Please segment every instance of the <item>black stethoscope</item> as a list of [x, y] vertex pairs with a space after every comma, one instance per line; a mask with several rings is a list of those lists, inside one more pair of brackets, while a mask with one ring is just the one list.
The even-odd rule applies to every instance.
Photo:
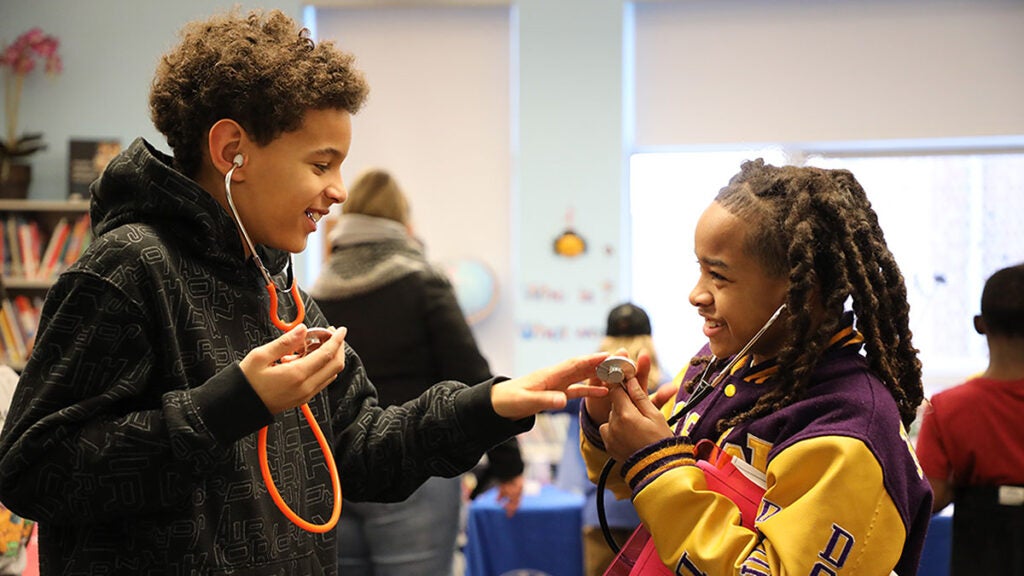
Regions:
[[[710, 384], [706, 379], [708, 372], [718, 359], [713, 355], [705, 368], [697, 385], [684, 404], [676, 409], [675, 413], [666, 422], [671, 427], [691, 411], [691, 407], [695, 406], [710, 394], [731, 372], [735, 366], [772, 325], [787, 306], [783, 302], [759, 330], [715, 377]], [[604, 503], [604, 493], [609, 473], [616, 463], [615, 459], [609, 459], [605, 464], [598, 479], [596, 495], [596, 505], [602, 533], [611, 550], [617, 554], [621, 548], [615, 541], [608, 524]], [[605, 369], [612, 375], [611, 382], [619, 384], [635, 374], [635, 364], [631, 370], [619, 364], [618, 368]], [[602, 377], [602, 369], [599, 365], [598, 375]], [[620, 357], [611, 357], [605, 361], [616, 359]]]
[[[324, 435], [308, 405], [304, 403], [300, 408], [316, 439], [324, 455], [331, 479], [334, 503], [331, 517], [324, 524], [314, 524], [302, 518], [292, 510], [282, 498], [273, 480], [267, 456], [267, 427], [263, 427], [259, 432], [257, 449], [261, 472], [271, 498], [284, 515], [295, 524], [306, 531], [316, 533], [325, 533], [334, 528], [340, 516], [342, 499], [340, 481], [332, 453]], [[269, 314], [271, 321], [276, 327], [285, 332], [295, 327], [305, 319], [305, 308], [299, 293], [295, 277], [291, 255], [288, 256], [288, 270], [292, 279], [290, 289], [280, 291], [290, 293], [296, 307], [296, 316], [292, 321], [286, 322], [280, 318], [278, 307], [278, 288], [259, 256], [252, 241], [243, 225], [233, 202], [231, 190], [231, 179], [236, 168], [241, 167], [244, 162], [243, 154], [236, 154], [233, 160], [233, 164], [225, 176], [225, 189], [227, 201], [234, 221], [245, 241], [252, 257], [259, 269], [266, 283], [266, 289], [270, 297]], [[306, 345], [302, 355], [310, 352], [321, 344], [324, 339], [331, 336], [328, 330], [313, 328], [307, 334]]]

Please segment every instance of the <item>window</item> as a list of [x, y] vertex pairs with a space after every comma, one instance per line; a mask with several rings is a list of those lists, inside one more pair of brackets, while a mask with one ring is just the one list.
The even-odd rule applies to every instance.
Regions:
[[669, 371], [678, 371], [703, 342], [699, 319], [687, 299], [697, 275], [693, 254], [693, 230], [699, 214], [734, 173], [743, 159], [762, 157], [771, 164], [794, 163], [851, 170], [867, 192], [906, 281], [915, 346], [920, 349], [928, 395], [984, 369], [988, 358], [984, 339], [973, 331], [972, 318], [978, 311], [984, 280], [997, 269], [1024, 261], [1024, 227], [1020, 227], [1020, 214], [1024, 213], [1024, 152], [857, 153], [841, 154], [777, 148], [633, 155], [630, 162], [633, 251], [633, 298], [650, 311], [661, 361]]

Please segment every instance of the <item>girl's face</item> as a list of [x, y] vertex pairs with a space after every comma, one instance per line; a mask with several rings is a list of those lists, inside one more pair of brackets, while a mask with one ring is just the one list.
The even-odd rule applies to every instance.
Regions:
[[342, 162], [348, 154], [351, 141], [351, 116], [346, 110], [308, 110], [300, 129], [283, 134], [265, 146], [258, 146], [250, 140], [245, 149], [245, 179], [233, 188], [233, 198], [243, 223], [254, 242], [294, 253], [301, 252], [305, 247], [309, 234], [316, 231], [318, 223], [334, 203], [342, 203], [347, 197], [340, 170]]
[[[713, 202], [704, 212], [698, 222], [695, 234], [695, 251], [700, 268], [700, 278], [688, 298], [704, 319], [703, 332], [710, 342], [712, 353], [719, 358], [729, 357], [737, 353], [757, 332], [785, 300], [788, 287], [788, 278], [770, 275], [745, 249], [749, 223], [733, 215], [717, 202]], [[777, 322], [752, 349], [755, 363], [774, 356], [783, 343], [781, 322]]]

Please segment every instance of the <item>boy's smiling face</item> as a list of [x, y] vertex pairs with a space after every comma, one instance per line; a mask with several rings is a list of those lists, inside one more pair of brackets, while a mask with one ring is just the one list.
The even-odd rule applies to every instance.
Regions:
[[[735, 216], [717, 202], [713, 202], [704, 212], [698, 222], [695, 234], [695, 251], [700, 268], [700, 278], [688, 298], [705, 320], [703, 334], [709, 339], [712, 353], [720, 359], [736, 354], [757, 332], [785, 300], [789, 283], [787, 278], [770, 275], [765, 269], [746, 249], [746, 239], [751, 223]], [[756, 361], [775, 356], [782, 343], [780, 323], [776, 323], [752, 349]]]
[[343, 109], [307, 110], [302, 126], [297, 130], [283, 134], [265, 146], [260, 146], [247, 139], [241, 149], [244, 156], [244, 179], [233, 184], [232, 197], [241, 219], [253, 242], [294, 253], [300, 252], [305, 248], [309, 234], [316, 231], [319, 220], [326, 215], [333, 204], [343, 202], [347, 197], [340, 170], [343, 161], [349, 152], [352, 130], [351, 115]]

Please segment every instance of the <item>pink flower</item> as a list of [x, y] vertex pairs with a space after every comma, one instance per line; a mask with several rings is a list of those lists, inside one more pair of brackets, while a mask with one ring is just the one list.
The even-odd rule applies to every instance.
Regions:
[[43, 59], [45, 63], [45, 69], [47, 73], [56, 74], [62, 70], [62, 64], [58, 53], [59, 41], [55, 36], [45, 34], [40, 28], [36, 27], [24, 33], [3, 50], [3, 55], [0, 59], [0, 68], [5, 67], [10, 68], [16, 75], [24, 77], [35, 68], [37, 58]]
[[55, 36], [45, 34], [40, 28], [35, 27], [21, 34], [14, 42], [0, 49], [0, 71], [3, 77], [5, 98], [4, 107], [6, 119], [6, 140], [0, 140], [0, 159], [6, 155], [23, 155], [39, 149], [40, 145], [36, 143], [31, 145], [25, 144], [25, 139], [16, 139], [18, 112], [24, 80], [35, 68], [38, 60], [43, 60], [44, 70], [48, 75], [58, 75], [64, 66], [58, 53], [59, 41]]

